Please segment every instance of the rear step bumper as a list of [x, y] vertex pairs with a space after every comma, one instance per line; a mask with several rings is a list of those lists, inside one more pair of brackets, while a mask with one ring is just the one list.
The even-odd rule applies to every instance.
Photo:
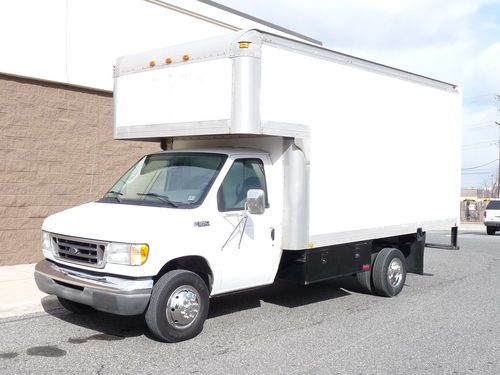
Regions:
[[[425, 243], [425, 247], [432, 248], [436, 248], [448, 250], [459, 250], [460, 248], [457, 243], [458, 241], [458, 228], [459, 227], [455, 226], [451, 228], [451, 242], [449, 245], [445, 244]], [[421, 230], [420, 227], [419, 230]]]
[[34, 275], [38, 288], [47, 294], [54, 295], [76, 302], [91, 306], [97, 310], [120, 315], [137, 315], [144, 312], [149, 302], [153, 285], [153, 279], [126, 279], [108, 276], [96, 276], [64, 267], [46, 260], [42, 260], [36, 265]]

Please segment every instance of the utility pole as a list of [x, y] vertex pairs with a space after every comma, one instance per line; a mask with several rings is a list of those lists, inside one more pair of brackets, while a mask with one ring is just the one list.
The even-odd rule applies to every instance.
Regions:
[[498, 158], [498, 165], [497, 184], [497, 197], [500, 198], [500, 122], [495, 121], [495, 124], [499, 126], [499, 140], [497, 146], [499, 151]]
[[[497, 146], [499, 151], [498, 158], [498, 165], [497, 184], [497, 197], [500, 198], [500, 122], [496, 121], [495, 120], [495, 124], [499, 127], [499, 140]], [[497, 94], [496, 96], [498, 101], [497, 108], [497, 115], [499, 115], [500, 113], [500, 94]]]

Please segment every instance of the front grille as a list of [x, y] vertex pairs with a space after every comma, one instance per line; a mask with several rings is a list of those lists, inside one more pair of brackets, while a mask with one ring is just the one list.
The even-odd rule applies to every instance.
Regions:
[[54, 249], [57, 257], [67, 261], [95, 267], [102, 267], [103, 265], [104, 254], [106, 247], [106, 243], [90, 240], [53, 235], [52, 238]]

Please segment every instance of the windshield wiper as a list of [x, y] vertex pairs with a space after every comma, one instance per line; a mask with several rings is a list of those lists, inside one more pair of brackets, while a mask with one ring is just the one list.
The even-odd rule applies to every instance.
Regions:
[[110, 193], [118, 195], [123, 195], [123, 193], [116, 191], [112, 190], [110, 191], [109, 191], [105, 194], [110, 194]]
[[169, 204], [176, 208], [180, 207], [175, 203], [170, 200], [169, 200], [167, 196], [162, 195], [155, 193], [151, 193], [151, 192], [149, 193], [136, 193], [137, 195], [142, 196], [148, 196], [157, 198], [159, 200]]
[[118, 197], [121, 195], [123, 195], [123, 193], [117, 191], [111, 190], [106, 193], [106, 195], [109, 194], [114, 194], [116, 195], [112, 198], [114, 198], [120, 203], [122, 202], [120, 198]]

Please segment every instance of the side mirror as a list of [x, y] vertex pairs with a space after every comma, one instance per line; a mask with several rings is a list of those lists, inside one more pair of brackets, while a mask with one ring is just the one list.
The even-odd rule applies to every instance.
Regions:
[[246, 207], [249, 213], [253, 215], [259, 215], [264, 213], [265, 209], [265, 192], [261, 189], [250, 189], [247, 193]]

